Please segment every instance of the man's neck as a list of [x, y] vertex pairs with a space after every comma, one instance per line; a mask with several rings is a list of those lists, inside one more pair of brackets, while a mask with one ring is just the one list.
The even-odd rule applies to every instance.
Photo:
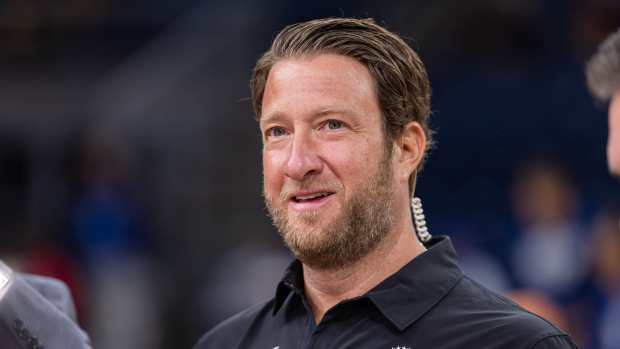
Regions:
[[412, 228], [404, 228], [392, 232], [374, 249], [367, 255], [352, 265], [338, 269], [316, 269], [307, 265], [303, 265], [305, 292], [317, 325], [328, 310], [341, 301], [361, 296], [376, 286], [388, 277], [395, 273], [426, 249], [419, 243]]

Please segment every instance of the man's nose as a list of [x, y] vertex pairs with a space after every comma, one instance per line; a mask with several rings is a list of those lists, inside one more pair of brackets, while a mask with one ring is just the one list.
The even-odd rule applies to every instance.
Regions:
[[291, 146], [288, 160], [286, 164], [286, 169], [285, 174], [292, 179], [299, 181], [303, 180], [310, 176], [320, 173], [322, 169], [323, 164], [317, 152], [316, 145], [309, 134], [299, 134], [293, 136], [293, 142]]

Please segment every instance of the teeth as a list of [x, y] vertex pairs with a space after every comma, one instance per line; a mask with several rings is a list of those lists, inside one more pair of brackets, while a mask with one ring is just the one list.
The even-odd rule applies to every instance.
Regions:
[[300, 200], [311, 200], [320, 197], [326, 196], [329, 194], [325, 193], [314, 193], [312, 194], [296, 196], [295, 199]]

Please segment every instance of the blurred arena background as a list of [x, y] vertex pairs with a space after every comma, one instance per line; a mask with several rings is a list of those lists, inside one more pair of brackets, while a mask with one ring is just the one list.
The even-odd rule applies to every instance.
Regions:
[[254, 62], [283, 25], [318, 17], [335, 16], [369, 17], [410, 39], [428, 67], [433, 91], [433, 120], [438, 142], [418, 183], [432, 233], [451, 235], [461, 256], [463, 268], [475, 278], [549, 318], [572, 335], [582, 348], [620, 348], [620, 236], [618, 229], [620, 183], [606, 174], [606, 106], [595, 107], [585, 88], [583, 64], [602, 39], [620, 25], [620, 2], [613, 0], [332, 1], [292, 2], [288, 1], [112, 0], [5, 0], [0, 3], [0, 257], [17, 269], [58, 277], [70, 285], [78, 304], [81, 323], [91, 334], [96, 348], [190, 348], [206, 329], [244, 307], [270, 297], [289, 257], [264, 212], [261, 195], [260, 140], [249, 102], [248, 80]]

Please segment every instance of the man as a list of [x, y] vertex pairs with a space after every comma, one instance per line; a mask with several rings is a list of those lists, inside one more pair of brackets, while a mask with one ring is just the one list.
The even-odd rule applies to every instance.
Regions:
[[617, 176], [620, 175], [620, 30], [617, 31], [604, 40], [593, 57], [589, 61], [586, 68], [588, 86], [593, 96], [603, 103], [609, 102], [608, 116], [609, 120], [609, 125], [607, 149], [607, 159], [610, 172]]
[[76, 323], [75, 309], [68, 289], [60, 282], [53, 279], [30, 275], [13, 273], [9, 268], [0, 261], [0, 348], [5, 349], [85, 349], [90, 348], [90, 342], [86, 333], [82, 331]]
[[427, 124], [430, 108], [430, 87], [424, 66], [418, 56], [401, 38], [369, 20], [347, 19], [321, 19], [289, 26], [277, 35], [271, 47], [256, 64], [251, 83], [253, 104], [263, 138], [264, 195], [267, 208], [284, 241], [297, 258], [287, 271], [272, 300], [249, 309], [225, 321], [202, 338], [195, 348], [534, 348], [575, 348], [568, 336], [549, 323], [486, 289], [462, 274], [457, 264], [455, 252], [448, 238], [434, 238], [422, 245], [416, 237], [412, 220], [424, 242], [429, 237], [419, 202], [414, 204], [415, 216], [410, 211], [410, 200], [415, 189], [416, 174], [423, 162], [432, 135]]
[[[610, 172], [616, 176], [620, 176], [620, 29], [607, 37], [587, 64], [586, 71], [588, 86], [592, 95], [602, 103], [609, 102], [608, 115], [608, 125], [607, 160]], [[606, 247], [602, 252], [595, 248], [599, 262], [594, 264], [601, 270], [599, 277], [604, 285], [602, 295], [604, 307], [596, 313], [597, 319], [594, 321], [600, 325], [594, 340], [600, 348], [617, 348], [620, 338], [617, 325], [620, 318], [620, 289], [617, 284], [614, 271], [615, 266], [613, 260], [617, 256], [613, 244], [609, 245], [604, 242], [618, 240], [617, 225], [615, 230], [603, 231], [595, 236], [595, 242], [599, 240], [599, 245]]]

